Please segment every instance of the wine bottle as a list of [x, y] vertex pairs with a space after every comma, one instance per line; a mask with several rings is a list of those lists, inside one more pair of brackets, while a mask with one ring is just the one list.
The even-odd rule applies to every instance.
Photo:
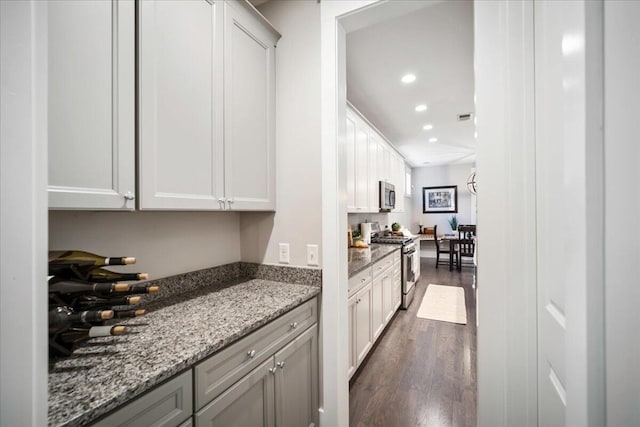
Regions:
[[73, 302], [73, 308], [80, 310], [92, 309], [109, 308], [116, 306], [136, 305], [141, 301], [141, 297], [137, 296], [127, 296], [120, 298], [112, 298], [82, 295]]
[[78, 293], [93, 294], [99, 294], [103, 295], [117, 293], [127, 293], [130, 289], [130, 285], [125, 283], [85, 283], [70, 281], [61, 281], [57, 282], [49, 283], [48, 293], [67, 294], [74, 294]]
[[89, 266], [99, 267], [107, 265], [124, 265], [133, 264], [137, 261], [132, 257], [106, 257], [82, 251], [49, 251], [49, 274], [53, 275], [60, 271], [82, 267], [91, 267]]
[[62, 328], [74, 325], [82, 324], [86, 325], [112, 319], [114, 316], [114, 311], [110, 310], [92, 310], [79, 312], [75, 312], [68, 307], [63, 306], [59, 306], [49, 311], [49, 331], [56, 331]]
[[97, 326], [78, 328], [71, 328], [68, 330], [59, 334], [58, 338], [61, 343], [74, 344], [84, 340], [96, 337], [123, 335], [127, 333], [128, 331], [126, 327], [121, 325], [116, 325], [114, 326]]
[[148, 280], [148, 273], [120, 273], [111, 271], [101, 268], [96, 268], [89, 271], [86, 275], [86, 280], [92, 282], [101, 283], [108, 282], [123, 281], [127, 281]]
[[118, 310], [114, 311], [114, 317], [120, 319], [125, 318], [129, 318], [138, 317], [144, 315], [147, 311], [143, 309], [138, 309], [136, 310]]
[[159, 286], [155, 285], [145, 284], [130, 284], [128, 290], [122, 292], [125, 294], [148, 294], [155, 293], [159, 291]]

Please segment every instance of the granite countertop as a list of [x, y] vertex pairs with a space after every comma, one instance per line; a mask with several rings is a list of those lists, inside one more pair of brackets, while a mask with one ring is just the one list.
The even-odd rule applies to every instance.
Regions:
[[369, 248], [348, 248], [348, 276], [349, 278], [363, 270], [367, 267], [394, 252], [401, 249], [401, 245], [393, 244], [378, 244], [372, 243]]
[[76, 350], [71, 357], [57, 361], [49, 368], [49, 425], [64, 426], [83, 425], [118, 407], [210, 355], [262, 326], [320, 293], [320, 287], [258, 279], [245, 279], [226, 286], [199, 289], [180, 296], [172, 303], [140, 317], [118, 323], [131, 325], [136, 334], [93, 339], [89, 344]]

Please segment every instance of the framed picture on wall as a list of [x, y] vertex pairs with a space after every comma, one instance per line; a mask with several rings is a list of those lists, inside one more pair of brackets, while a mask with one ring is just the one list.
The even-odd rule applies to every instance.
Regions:
[[457, 185], [452, 186], [428, 187], [422, 187], [423, 195], [423, 213], [458, 213], [457, 202]]

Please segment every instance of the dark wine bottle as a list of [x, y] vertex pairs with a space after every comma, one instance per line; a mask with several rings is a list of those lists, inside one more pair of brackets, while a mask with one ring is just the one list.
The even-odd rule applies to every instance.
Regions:
[[130, 285], [125, 283], [86, 283], [71, 281], [61, 281], [57, 282], [49, 283], [48, 292], [50, 293], [65, 294], [75, 294], [79, 293], [105, 295], [117, 293], [127, 293], [130, 289]]
[[141, 301], [141, 297], [137, 296], [127, 296], [119, 298], [112, 298], [82, 295], [73, 302], [73, 308], [77, 310], [82, 310], [106, 308], [110, 308], [116, 306], [136, 305]]
[[145, 284], [130, 284], [128, 290], [122, 292], [125, 294], [148, 294], [155, 293], [159, 291], [159, 286], [155, 285]]
[[91, 338], [126, 334], [128, 331], [126, 327], [121, 325], [116, 325], [114, 326], [98, 326], [75, 328], [71, 328], [68, 330], [59, 334], [58, 338], [61, 343], [74, 344]]
[[111, 319], [114, 317], [114, 311], [110, 310], [92, 310], [79, 312], [75, 312], [68, 307], [63, 306], [59, 306], [49, 311], [49, 331], [57, 331], [61, 329], [75, 325], [88, 325]]
[[89, 271], [86, 275], [86, 280], [92, 282], [101, 283], [108, 282], [123, 281], [127, 281], [148, 280], [148, 273], [120, 273], [111, 271], [101, 268], [96, 268]]
[[134, 264], [136, 260], [132, 257], [106, 257], [82, 251], [49, 251], [49, 274], [54, 275], [69, 269], [73, 270], [84, 267], [99, 267], [107, 265], [123, 265]]
[[138, 309], [136, 310], [118, 310], [114, 311], [114, 317], [119, 319], [124, 318], [130, 318], [143, 316], [146, 312], [146, 310], [142, 309]]

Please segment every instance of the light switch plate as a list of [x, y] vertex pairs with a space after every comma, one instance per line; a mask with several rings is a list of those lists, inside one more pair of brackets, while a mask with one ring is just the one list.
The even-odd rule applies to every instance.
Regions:
[[289, 263], [290, 261], [290, 247], [288, 243], [280, 243], [279, 246], [279, 259], [280, 263]]
[[319, 265], [318, 258], [319, 254], [318, 245], [314, 244], [308, 244], [307, 247], [307, 261], [308, 265], [317, 266]]

